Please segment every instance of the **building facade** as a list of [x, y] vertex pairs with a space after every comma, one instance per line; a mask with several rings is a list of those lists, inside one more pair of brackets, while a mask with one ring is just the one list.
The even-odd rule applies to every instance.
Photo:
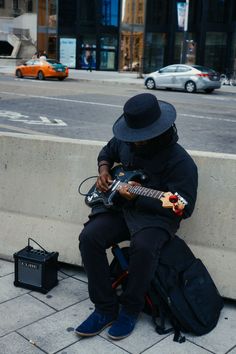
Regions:
[[[0, 17], [6, 17], [9, 12], [14, 18], [22, 16], [23, 12], [37, 13], [37, 39], [35, 45], [38, 51], [46, 50], [50, 57], [56, 58], [73, 68], [86, 69], [88, 65], [88, 57], [92, 58], [92, 67], [97, 70], [110, 70], [121, 71], [129, 70], [145, 72], [150, 72], [168, 64], [179, 63], [183, 58], [183, 49], [186, 48], [185, 62], [209, 66], [220, 72], [236, 71], [236, 0], [189, 0], [188, 27], [186, 32], [181, 24], [181, 8], [185, 0], [66, 0], [34, 0], [30, 1], [16, 0], [0, 0]], [[0, 56], [2, 54], [0, 41]]]

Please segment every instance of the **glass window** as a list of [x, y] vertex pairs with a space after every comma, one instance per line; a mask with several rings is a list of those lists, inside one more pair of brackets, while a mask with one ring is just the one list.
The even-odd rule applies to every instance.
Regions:
[[210, 23], [223, 23], [227, 22], [227, 12], [229, 4], [229, 0], [208, 0], [208, 10], [207, 12], [208, 16], [207, 21]]
[[55, 28], [56, 30], [57, 22], [57, 13], [56, 0], [48, 0], [48, 26], [51, 28]]
[[164, 68], [159, 71], [161, 73], [167, 73], [176, 72], [177, 67], [172, 65], [173, 66], [169, 66]]
[[107, 26], [118, 26], [118, 19], [119, 5], [119, 1], [117, 0], [102, 0], [102, 16], [101, 21], [102, 25]]
[[90, 25], [91, 26], [95, 26], [96, 22], [96, 1], [94, 0], [80, 0], [79, 2], [78, 0], [79, 13], [79, 17], [80, 25], [82, 26], [86, 26]]
[[233, 21], [236, 21], [236, 1], [233, 1], [233, 5], [232, 18]]
[[189, 3], [189, 14], [188, 19], [189, 27], [196, 24], [202, 20], [202, 1], [196, 0], [191, 0]]
[[68, 35], [74, 35], [76, 31], [76, 20], [77, 4], [76, 0], [70, 0], [62, 1], [64, 0], [59, 0], [58, 11], [58, 19], [59, 17], [58, 30], [59, 34]]
[[5, 0], [0, 0], [0, 8], [4, 8], [5, 6]]
[[92, 69], [96, 69], [96, 35], [95, 33], [91, 35], [88, 34], [80, 37], [81, 44], [80, 53], [80, 68], [84, 69], [88, 69], [89, 65], [88, 58], [89, 58]]
[[117, 36], [111, 35], [105, 35], [101, 37], [100, 41], [100, 45], [102, 49], [116, 49], [117, 45]]
[[170, 1], [168, 0], [147, 0], [147, 16], [146, 20], [148, 25], [154, 25], [167, 24], [168, 22], [169, 11], [170, 5]]
[[235, 70], [236, 72], [236, 33], [235, 31], [233, 38], [232, 55], [231, 53], [230, 68], [232, 68], [234, 72]]
[[100, 70], [114, 70], [115, 68], [115, 52], [113, 51], [102, 51], [101, 49], [100, 56]]
[[191, 68], [184, 66], [178, 66], [176, 69], [177, 72], [186, 72], [191, 70]]
[[28, 0], [26, 5], [27, 7], [27, 11], [28, 13], [32, 13], [33, 11], [33, 1], [32, 0]]
[[205, 65], [214, 69], [217, 71], [222, 71], [222, 63], [225, 63], [226, 49], [226, 33], [216, 32], [207, 32], [206, 34], [205, 55], [205, 60], [204, 58]]
[[145, 0], [124, 0], [122, 6], [121, 24], [120, 49], [120, 61], [119, 66], [120, 70], [135, 70], [142, 65], [143, 61], [144, 39], [144, 30], [145, 8]]
[[167, 34], [165, 33], [155, 33], [151, 32], [146, 34], [146, 38], [144, 52], [144, 71], [147, 72], [155, 71], [160, 68], [163, 67], [165, 51], [166, 51], [167, 41]]

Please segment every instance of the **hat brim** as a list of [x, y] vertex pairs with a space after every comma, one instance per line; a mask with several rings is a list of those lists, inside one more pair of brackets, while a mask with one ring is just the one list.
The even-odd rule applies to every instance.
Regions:
[[155, 122], [148, 126], [144, 128], [137, 128], [139, 129], [130, 128], [125, 121], [124, 114], [121, 115], [113, 125], [113, 133], [116, 138], [123, 141], [128, 142], [135, 142], [148, 140], [156, 137], [160, 135], [170, 128], [176, 119], [176, 111], [174, 107], [170, 104], [166, 102], [158, 100], [159, 106], [160, 106], [161, 114]]

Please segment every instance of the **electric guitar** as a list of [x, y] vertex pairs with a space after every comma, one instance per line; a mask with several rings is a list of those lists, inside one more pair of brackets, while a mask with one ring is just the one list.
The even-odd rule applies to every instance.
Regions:
[[89, 207], [93, 207], [95, 205], [99, 203], [103, 203], [105, 207], [110, 208], [114, 205], [114, 199], [117, 192], [121, 187], [125, 186], [129, 192], [133, 194], [152, 198], [160, 200], [163, 208], [172, 208], [175, 214], [182, 216], [184, 207], [187, 205], [187, 201], [177, 193], [165, 192], [152, 189], [144, 187], [140, 185], [132, 185], [127, 182], [132, 181], [137, 181], [141, 182], [146, 180], [146, 177], [141, 170], [128, 171], [124, 171], [121, 165], [118, 165], [111, 170], [111, 174], [113, 181], [110, 186], [108, 192], [103, 192], [97, 189], [95, 183], [89, 191], [85, 198], [85, 202]]

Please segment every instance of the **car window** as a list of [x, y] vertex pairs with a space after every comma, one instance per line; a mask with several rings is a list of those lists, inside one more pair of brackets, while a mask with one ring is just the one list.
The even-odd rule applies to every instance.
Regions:
[[29, 60], [24, 64], [29, 65], [33, 65], [34, 61], [33, 60]]
[[51, 64], [58, 64], [60, 63], [56, 60], [52, 59], [46, 59], [47, 62]]
[[176, 66], [170, 66], [163, 68], [158, 71], [161, 73], [169, 73], [177, 71], [176, 70]]
[[204, 73], [210, 73], [215, 74], [216, 72], [216, 71], [210, 68], [199, 65], [193, 65], [194, 68], [203, 72]]
[[33, 63], [33, 65], [39, 65], [40, 63], [40, 61], [38, 60], [34, 60]]
[[183, 66], [178, 66], [176, 71], [179, 72], [186, 72], [191, 70], [191, 67]]

